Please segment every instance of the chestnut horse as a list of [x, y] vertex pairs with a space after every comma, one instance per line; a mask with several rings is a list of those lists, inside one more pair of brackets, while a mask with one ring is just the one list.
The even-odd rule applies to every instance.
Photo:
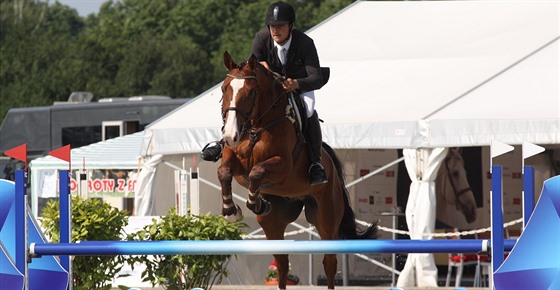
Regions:
[[[242, 215], [241, 210], [232, 200], [232, 183], [233, 179], [249, 190], [247, 207], [257, 215], [257, 220], [268, 240], [282, 240], [287, 226], [298, 218], [304, 206], [307, 221], [314, 225], [322, 240], [375, 238], [377, 227], [374, 223], [363, 231], [358, 231], [354, 214], [349, 204], [348, 193], [344, 184], [342, 167], [332, 148], [323, 142], [322, 161], [329, 182], [310, 187], [308, 171], [310, 160], [305, 149], [298, 145], [298, 132], [293, 122], [294, 112], [288, 100], [288, 95], [281, 85], [281, 77], [268, 70], [257, 61], [256, 57], [252, 56], [244, 63], [236, 64], [226, 51], [224, 57], [224, 64], [229, 71], [222, 85], [222, 108], [224, 148], [220, 166], [217, 171], [222, 190], [222, 214], [229, 219], [240, 219]], [[328, 289], [334, 289], [335, 276], [337, 269], [336, 254], [325, 254], [323, 260], [324, 269], [327, 279]], [[289, 266], [288, 255], [275, 255], [279, 272], [279, 289], [285, 289]]]

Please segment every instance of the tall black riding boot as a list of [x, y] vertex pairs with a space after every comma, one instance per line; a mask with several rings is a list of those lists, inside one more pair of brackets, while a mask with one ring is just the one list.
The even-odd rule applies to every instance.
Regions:
[[306, 132], [306, 138], [308, 147], [308, 151], [311, 161], [311, 165], [309, 169], [310, 179], [310, 184], [313, 185], [323, 184], [327, 182], [326, 174], [323, 167], [321, 163], [322, 139], [322, 134], [319, 121], [317, 112], [315, 111], [313, 115], [308, 118], [308, 122]]

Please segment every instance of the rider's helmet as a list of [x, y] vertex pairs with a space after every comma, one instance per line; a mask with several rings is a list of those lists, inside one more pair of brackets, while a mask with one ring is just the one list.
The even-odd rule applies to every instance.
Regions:
[[288, 23], [292, 25], [295, 21], [295, 13], [294, 8], [289, 4], [281, 1], [271, 4], [267, 10], [266, 17], [266, 25], [280, 25]]

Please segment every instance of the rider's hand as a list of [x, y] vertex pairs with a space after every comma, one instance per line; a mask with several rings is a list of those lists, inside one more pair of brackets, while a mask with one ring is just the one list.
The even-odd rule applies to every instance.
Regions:
[[299, 83], [294, 79], [288, 78], [282, 83], [283, 87], [287, 92], [291, 92], [295, 90], [299, 89]]
[[261, 61], [260, 64], [264, 66], [267, 70], [270, 70], [270, 67], [269, 67], [267, 62], [265, 61]]

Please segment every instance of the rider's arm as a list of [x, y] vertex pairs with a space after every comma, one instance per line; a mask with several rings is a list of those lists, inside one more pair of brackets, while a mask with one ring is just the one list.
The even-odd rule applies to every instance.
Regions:
[[319, 89], [325, 84], [321, 72], [318, 54], [316, 48], [312, 39], [299, 31], [298, 32], [294, 31], [293, 35], [298, 39], [297, 44], [298, 56], [293, 64], [295, 72], [294, 77], [297, 81], [300, 89], [303, 91], [311, 91]]

